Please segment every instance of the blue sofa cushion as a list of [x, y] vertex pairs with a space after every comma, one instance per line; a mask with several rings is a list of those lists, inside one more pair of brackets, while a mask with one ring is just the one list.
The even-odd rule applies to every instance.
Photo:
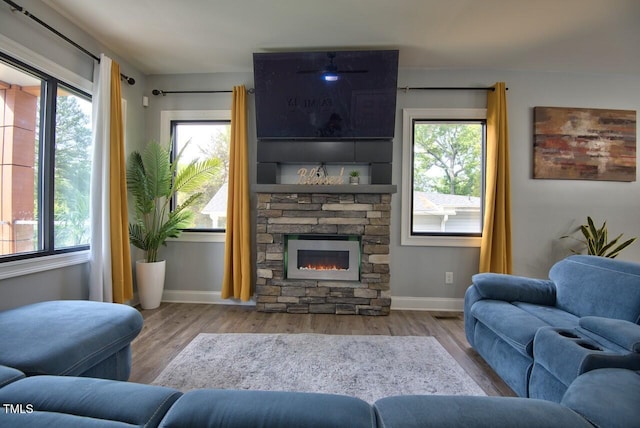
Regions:
[[562, 399], [561, 404], [579, 413], [598, 427], [636, 427], [640, 425], [640, 373], [628, 370], [608, 368], [591, 371], [580, 376], [571, 384]]
[[626, 320], [635, 323], [640, 323], [640, 264], [593, 256], [578, 255], [567, 258], [555, 264], [549, 272], [550, 279], [556, 284], [556, 306], [579, 317], [590, 316], [596, 316]]
[[[136, 426], [157, 426], [167, 411], [183, 393], [173, 389], [133, 383], [80, 377], [32, 376], [12, 383], [0, 389], [0, 402], [16, 405], [20, 404], [25, 411], [24, 413], [11, 415], [12, 420], [24, 426], [39, 426], [46, 421], [52, 421], [51, 426], [83, 426], [92, 425], [97, 420], [96, 426], [101, 426], [100, 421], [109, 421]], [[0, 417], [0, 426], [5, 421]], [[31, 406], [31, 412], [27, 411], [27, 406]], [[71, 414], [79, 419], [70, 418]]]
[[184, 394], [169, 411], [161, 423], [160, 427], [197, 427], [201, 428], [212, 427], [238, 428], [255, 427], [299, 427], [314, 428], [333, 427], [368, 428], [375, 427], [375, 417], [372, 407], [364, 401], [354, 397], [329, 394], [239, 390], [218, 390], [207, 389], [190, 391]]
[[523, 355], [533, 357], [533, 340], [537, 330], [541, 327], [548, 326], [547, 323], [538, 317], [510, 303], [504, 301], [488, 300], [480, 300], [471, 307], [471, 315], [519, 352]]
[[19, 369], [27, 375], [79, 375], [128, 346], [141, 330], [143, 323], [140, 313], [135, 309], [126, 305], [85, 301], [47, 301], [0, 312], [0, 364]]
[[25, 377], [24, 373], [23, 373], [16, 369], [0, 365], [0, 388], [13, 382], [17, 380], [21, 379]]
[[511, 427], [550, 428], [593, 427], [586, 421], [575, 413], [557, 404], [542, 400], [507, 397], [430, 396], [399, 396], [380, 399], [374, 405], [379, 426], [386, 428], [418, 428], [427, 427], [450, 428], [472, 427], [477, 428]]
[[520, 302], [512, 302], [513, 305], [534, 316], [540, 319], [549, 325], [558, 327], [569, 328], [573, 328], [577, 326], [579, 322], [579, 318], [567, 312], [553, 306], [546, 306]]

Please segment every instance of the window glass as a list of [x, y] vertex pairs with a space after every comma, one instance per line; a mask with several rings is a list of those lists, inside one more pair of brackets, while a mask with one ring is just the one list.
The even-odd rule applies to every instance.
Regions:
[[[178, 166], [186, 164], [195, 159], [219, 158], [221, 162], [222, 167], [217, 175], [207, 182], [205, 186], [198, 191], [203, 192], [203, 196], [191, 209], [195, 216], [193, 226], [186, 230], [207, 230], [224, 231], [226, 227], [227, 203], [227, 189], [229, 160], [230, 126], [230, 121], [172, 121], [172, 125], [175, 148], [174, 152], [179, 153], [186, 145], [187, 147], [183, 152]], [[179, 192], [173, 204], [179, 204], [188, 198], [191, 194]]]
[[1, 256], [36, 251], [42, 249], [42, 243], [39, 238], [41, 230], [40, 197], [38, 181], [40, 172], [38, 159], [41, 127], [40, 121], [41, 94], [45, 84], [40, 78], [4, 63], [0, 62], [0, 114], [1, 174], [0, 178], [2, 195], [0, 200]]
[[414, 120], [413, 125], [413, 193], [411, 234], [457, 235], [480, 235], [482, 230], [483, 153], [485, 126], [483, 121], [445, 120]]
[[55, 231], [55, 248], [62, 248], [89, 244], [89, 193], [90, 185], [92, 144], [91, 125], [91, 101], [87, 98], [77, 94], [67, 89], [59, 87], [57, 93], [55, 136], [55, 199], [54, 203]]

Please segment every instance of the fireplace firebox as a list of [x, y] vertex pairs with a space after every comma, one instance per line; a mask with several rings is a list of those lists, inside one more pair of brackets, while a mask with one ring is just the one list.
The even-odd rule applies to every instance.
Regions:
[[351, 281], [360, 281], [360, 252], [361, 244], [359, 236], [343, 235], [285, 235], [285, 278], [292, 279], [336, 280]]

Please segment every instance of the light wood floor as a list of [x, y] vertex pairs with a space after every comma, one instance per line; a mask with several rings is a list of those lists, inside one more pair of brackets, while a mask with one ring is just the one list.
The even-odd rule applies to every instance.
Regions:
[[132, 370], [130, 381], [150, 384], [177, 354], [199, 333], [309, 333], [358, 335], [434, 336], [489, 396], [515, 396], [513, 392], [469, 345], [465, 338], [462, 314], [446, 312], [392, 311], [390, 315], [376, 317], [345, 315], [260, 313], [250, 306], [163, 303], [157, 310], [140, 310], [145, 322], [142, 331], [132, 344]]

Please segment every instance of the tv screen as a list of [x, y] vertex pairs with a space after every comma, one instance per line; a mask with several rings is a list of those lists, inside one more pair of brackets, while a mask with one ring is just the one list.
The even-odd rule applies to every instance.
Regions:
[[261, 140], [271, 139], [286, 140], [300, 139], [323, 140], [368, 139], [390, 139], [394, 138], [397, 85], [398, 50], [376, 50], [370, 51], [304, 52], [278, 53], [253, 53], [256, 112], [257, 138]]

